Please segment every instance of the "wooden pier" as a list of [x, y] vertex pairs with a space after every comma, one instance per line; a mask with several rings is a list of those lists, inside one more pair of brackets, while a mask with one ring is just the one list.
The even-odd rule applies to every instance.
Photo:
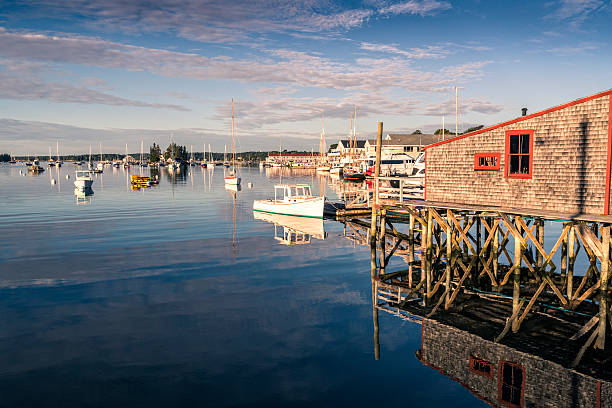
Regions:
[[[552, 212], [543, 210], [507, 208], [496, 206], [457, 204], [408, 199], [401, 202], [385, 202], [379, 198], [378, 183], [380, 152], [377, 148], [375, 190], [368, 209], [345, 211], [336, 217], [346, 225], [345, 234], [360, 244], [370, 244], [373, 288], [373, 303], [408, 318], [407, 307], [417, 305], [430, 317], [456, 312], [467, 298], [476, 296], [482, 301], [501, 305], [502, 323], [491, 340], [501, 344], [526, 332], [546, 344], [546, 333], [564, 339], [573, 355], [568, 366], [578, 367], [585, 354], [594, 355], [609, 364], [612, 359], [610, 351], [612, 323], [612, 312], [610, 308], [611, 216], [577, 213]], [[382, 123], [379, 123], [378, 146], [382, 137]]]

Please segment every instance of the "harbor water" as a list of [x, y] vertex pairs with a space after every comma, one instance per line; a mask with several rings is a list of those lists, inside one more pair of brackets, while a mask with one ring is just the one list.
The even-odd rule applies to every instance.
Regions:
[[227, 190], [223, 183], [224, 169], [186, 168], [176, 175], [160, 168], [158, 186], [132, 191], [128, 176], [141, 170], [106, 167], [103, 174], [94, 175], [93, 196], [76, 196], [73, 184], [75, 167], [67, 162], [60, 168], [46, 168], [41, 175], [22, 174], [24, 166], [0, 164], [0, 407], [54, 406], [59, 407], [256, 406], [358, 406], [391, 405], [439, 407], [487, 406], [462, 385], [419, 361], [416, 355], [421, 345], [421, 325], [382, 313], [379, 318], [380, 360], [375, 359], [369, 248], [344, 237], [343, 224], [325, 219], [323, 237], [302, 237], [303, 244], [289, 245], [273, 223], [253, 217], [252, 200], [270, 197], [277, 182], [310, 184], [314, 193], [336, 198], [335, 180], [311, 172], [276, 169], [241, 168], [242, 190]]

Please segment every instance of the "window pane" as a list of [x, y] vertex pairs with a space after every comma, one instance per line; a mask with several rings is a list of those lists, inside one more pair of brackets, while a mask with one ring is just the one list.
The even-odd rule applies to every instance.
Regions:
[[510, 386], [504, 384], [502, 385], [501, 400], [504, 401], [509, 402], [511, 401], [511, 397], [512, 391]]
[[525, 135], [521, 135], [521, 150], [520, 152], [524, 154], [529, 154], [530, 140], [530, 135], [528, 134], [523, 134]]
[[520, 166], [520, 174], [529, 174], [529, 167], [530, 159], [528, 155], [521, 155]]
[[516, 366], [514, 366], [513, 369], [513, 374], [514, 380], [513, 384], [514, 386], [519, 388], [519, 390], [522, 386], [522, 371], [520, 367]]
[[511, 154], [515, 154], [519, 153], [519, 143], [520, 135], [511, 135], [509, 136], [510, 142], [510, 146], [509, 153]]
[[514, 155], [510, 156], [510, 161], [509, 174], [519, 174], [519, 168], [520, 160], [518, 155]]

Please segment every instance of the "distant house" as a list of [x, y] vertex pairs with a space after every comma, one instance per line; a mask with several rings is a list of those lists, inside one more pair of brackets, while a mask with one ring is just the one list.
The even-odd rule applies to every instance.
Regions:
[[[336, 148], [333, 152], [340, 156], [346, 156], [350, 155], [352, 150], [351, 141], [347, 139], [343, 140], [339, 140], [338, 144]], [[365, 154], [365, 150], [366, 140], [356, 140], [355, 143], [356, 143], [354, 147], [355, 151], [354, 152], [356, 156], [361, 156]]]
[[[424, 151], [425, 147], [440, 141], [440, 136], [431, 134], [387, 134], [382, 141], [382, 149], [381, 153], [382, 157], [389, 157], [393, 155], [406, 154], [414, 158]], [[365, 146], [365, 152], [370, 158], [376, 155], [376, 139], [367, 140]]]

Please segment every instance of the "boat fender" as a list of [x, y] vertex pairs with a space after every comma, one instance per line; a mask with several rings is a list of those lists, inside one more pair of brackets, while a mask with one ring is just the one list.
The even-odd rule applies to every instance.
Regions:
[[248, 182], [247, 185], [250, 190], [253, 186], [252, 182]]

